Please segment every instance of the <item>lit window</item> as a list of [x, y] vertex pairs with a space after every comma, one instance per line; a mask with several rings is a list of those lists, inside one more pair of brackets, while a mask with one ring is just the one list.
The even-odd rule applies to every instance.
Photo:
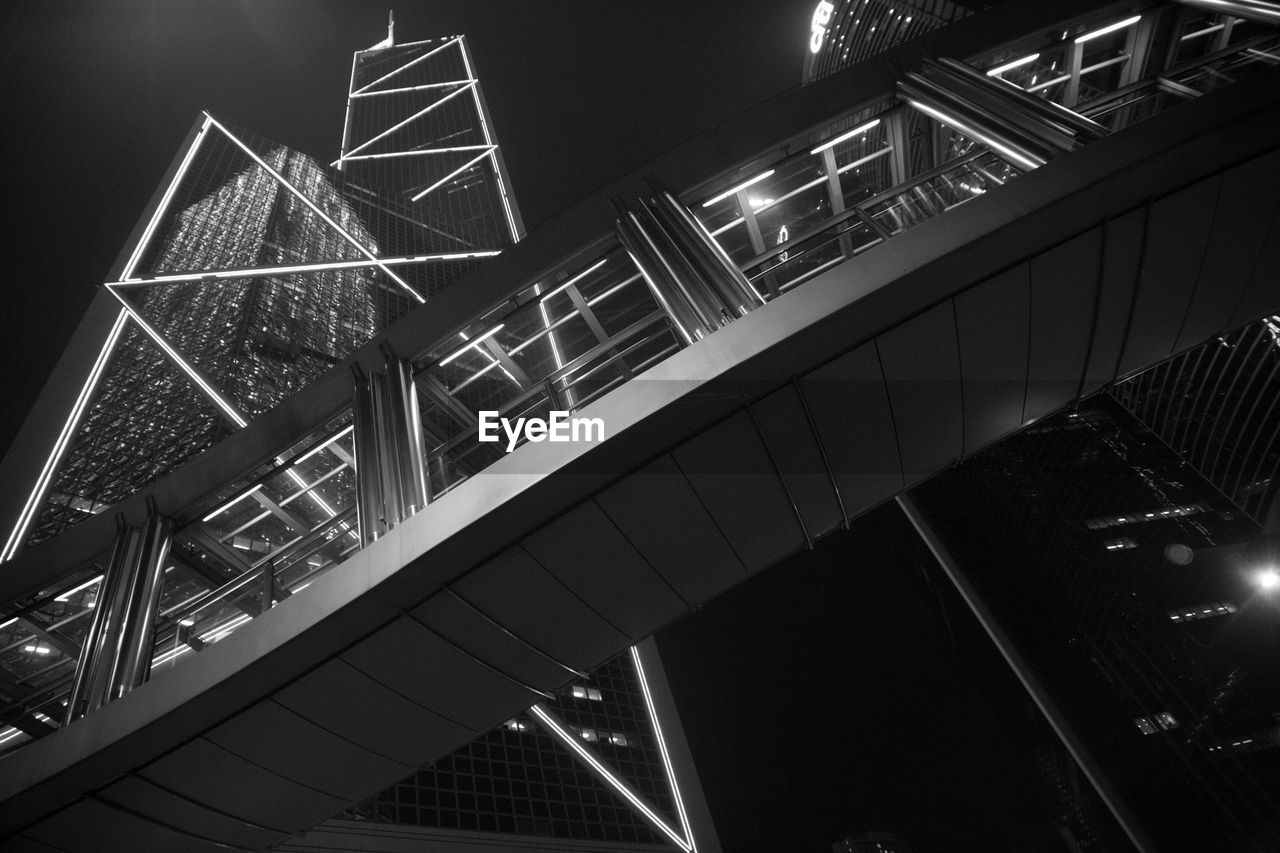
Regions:
[[599, 738], [598, 733], [592, 729], [584, 728], [580, 730], [580, 734], [583, 740], [590, 742], [597, 742]]
[[1178, 722], [1171, 713], [1165, 711], [1151, 716], [1134, 718], [1134, 723], [1144, 735], [1152, 735], [1161, 730], [1168, 730], [1178, 727]]
[[585, 699], [592, 701], [602, 701], [602, 694], [598, 689], [579, 685], [573, 685], [572, 690], [572, 694], [574, 698]]
[[1211, 511], [1210, 507], [1202, 503], [1195, 503], [1157, 511], [1088, 519], [1083, 522], [1087, 529], [1100, 529], [1127, 524], [1146, 522], [1177, 517], [1183, 517]]
[[1197, 607], [1170, 611], [1168, 613], [1170, 620], [1176, 622], [1196, 621], [1231, 614], [1237, 612], [1237, 608], [1232, 602], [1220, 602], [1201, 605]]
[[1138, 547], [1136, 541], [1129, 537], [1120, 537], [1118, 538], [1104, 540], [1103, 544], [1107, 551], [1115, 551], [1133, 549]]
[[626, 747], [630, 745], [629, 741], [626, 735], [614, 732], [609, 734], [608, 739], [612, 745]]
[[510, 719], [503, 724], [505, 728], [511, 731], [523, 732], [529, 730], [530, 724], [526, 721], [514, 719]]

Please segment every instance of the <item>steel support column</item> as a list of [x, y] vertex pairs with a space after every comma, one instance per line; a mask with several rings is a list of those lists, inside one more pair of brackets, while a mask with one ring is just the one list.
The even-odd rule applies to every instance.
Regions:
[[152, 512], [143, 530], [126, 611], [118, 679], [113, 683], [112, 698], [118, 698], [144, 682], [149, 677], [156, 614], [172, 536], [172, 521]]
[[409, 363], [384, 350], [387, 360], [387, 371], [356, 375], [354, 399], [355, 426], [354, 433], [357, 486], [358, 523], [362, 544], [368, 544], [425, 506], [428, 500], [425, 463], [426, 455], [416, 389]]
[[1144, 853], [1156, 849], [1140, 822], [1116, 790], [1110, 779], [1079, 736], [1070, 720], [1041, 682], [961, 568], [958, 562], [928, 522], [921, 510], [907, 494], [897, 495], [896, 502], [971, 611], [1085, 775], [1136, 848]]
[[687, 342], [692, 342], [746, 314], [762, 303], [763, 299], [723, 250], [684, 206], [669, 193], [655, 188], [651, 197], [639, 199], [632, 210], [615, 200], [615, 231], [647, 281], [656, 298], [683, 334]]
[[377, 411], [370, 377], [360, 372], [356, 372], [353, 404], [354, 418], [353, 440], [357, 489], [358, 524], [361, 545], [365, 546], [374, 541], [389, 529], [385, 515], [382, 479], [380, 473], [379, 433]]

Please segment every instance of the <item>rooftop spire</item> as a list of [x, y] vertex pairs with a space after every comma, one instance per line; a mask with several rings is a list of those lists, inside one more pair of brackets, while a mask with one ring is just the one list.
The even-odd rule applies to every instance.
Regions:
[[388, 18], [388, 32], [386, 38], [367, 49], [374, 50], [389, 48], [395, 46], [394, 35], [394, 11], [389, 9]]

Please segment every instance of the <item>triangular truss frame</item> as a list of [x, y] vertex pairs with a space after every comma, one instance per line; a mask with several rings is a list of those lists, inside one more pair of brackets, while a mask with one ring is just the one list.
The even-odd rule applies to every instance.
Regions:
[[[340, 157], [331, 164], [341, 170], [347, 162], [376, 159], [423, 156], [427, 157], [475, 151], [479, 153], [411, 197], [411, 201], [419, 202], [486, 159], [490, 159], [512, 241], [518, 241], [520, 237], [499, 160], [499, 151], [490, 131], [486, 108], [479, 89], [479, 81], [474, 73], [465, 37], [460, 35], [447, 38], [437, 46], [395, 68], [372, 81], [356, 88], [355, 77], [361, 55], [387, 49], [416, 47], [432, 44], [431, 40], [399, 44], [394, 43], [393, 29], [389, 29], [388, 37], [374, 47], [354, 53]], [[367, 147], [420, 119], [446, 102], [467, 91], [471, 93], [484, 142], [479, 145], [422, 147], [410, 150], [360, 154]], [[362, 98], [450, 88], [453, 90], [403, 120], [350, 148], [351, 114], [354, 100]], [[382, 83], [456, 45], [466, 72], [465, 79], [401, 87], [378, 88]]]
[[[102, 345], [12, 529], [0, 551], [0, 564], [9, 560], [21, 549], [38, 515], [107, 367], [130, 322], [136, 325], [187, 378], [201, 395], [208, 399], [234, 428], [244, 428], [249, 418], [125, 297], [128, 290], [156, 285], [376, 267], [420, 304], [427, 300], [392, 270], [392, 266], [415, 263], [477, 259], [499, 254], [498, 250], [428, 254], [382, 258], [353, 236], [225, 126], [206, 112], [200, 125], [126, 261], [117, 280], [104, 282], [105, 287], [122, 307]], [[323, 263], [181, 271], [156, 275], [137, 275], [137, 267], [159, 227], [171, 210], [173, 201], [206, 138], [215, 132], [221, 133], [280, 185], [297, 198], [360, 253], [365, 259]]]
[[545, 730], [564, 746], [599, 779], [626, 801], [644, 819], [685, 853], [696, 853], [696, 844], [657, 712], [655, 707], [638, 645], [630, 648], [630, 655], [641, 686], [649, 721], [658, 745], [667, 782], [676, 807], [680, 825], [679, 830], [672, 826], [627, 782], [609, 768], [602, 758], [584, 744], [581, 738], [575, 736], [570, 726], [540, 703], [530, 707], [529, 712]]

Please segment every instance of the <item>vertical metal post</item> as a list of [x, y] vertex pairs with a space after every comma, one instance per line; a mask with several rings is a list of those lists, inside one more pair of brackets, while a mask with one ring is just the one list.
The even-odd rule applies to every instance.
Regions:
[[400, 453], [398, 432], [394, 429], [395, 415], [388, 379], [385, 373], [377, 372], [369, 376], [375, 422], [377, 453], [378, 460], [377, 469], [380, 480], [384, 523], [383, 533], [397, 525], [404, 517], [401, 502], [397, 462]]
[[672, 236], [678, 246], [687, 256], [707, 286], [718, 296], [721, 304], [734, 316], [745, 314], [764, 303], [764, 299], [729, 256], [688, 209], [670, 193], [657, 188], [650, 207]]
[[156, 612], [171, 541], [172, 521], [153, 512], [144, 529], [129, 601], [129, 617], [124, 625], [125, 643], [120, 682], [113, 687], [114, 696], [119, 696], [130, 691], [145, 681], [149, 674]]
[[354, 368], [355, 375], [354, 404], [354, 428], [353, 432], [355, 468], [357, 487], [357, 508], [359, 533], [362, 547], [372, 543], [385, 532], [385, 526], [379, 458], [377, 420], [372, 388], [369, 378]]
[[402, 507], [406, 517], [415, 513], [425, 507], [428, 501], [425, 471], [425, 451], [421, 418], [416, 386], [413, 379], [411, 363], [387, 353], [387, 364], [396, 429], [399, 434], [398, 472]]
[[976, 589], [962, 571], [958, 562], [930, 525], [917, 505], [906, 493], [896, 497], [897, 503], [969, 608], [1047, 720], [1066, 748], [1136, 848], [1144, 853], [1156, 849], [1141, 824], [1081, 739], [1065, 713], [1041, 683]]
[[111, 701], [118, 696], [117, 687], [122, 683], [124, 662], [128, 646], [127, 627], [136, 614], [133, 599], [141, 553], [144, 546], [142, 532], [137, 528], [130, 527], [127, 531], [129, 543], [120, 566], [118, 585], [111, 602], [112, 611], [109, 615], [109, 621], [104, 624], [104, 644], [95, 679], [95, 692], [91, 699], [89, 711]]
[[1077, 105], [1079, 98], [1084, 46], [1082, 42], [1073, 41], [1068, 50], [1068, 75], [1062, 101], [1064, 107], [1073, 108]]
[[883, 116], [887, 142], [891, 149], [889, 165], [891, 186], [899, 186], [909, 179], [908, 140], [906, 124], [908, 113], [906, 107], [898, 107]]
[[132, 549], [136, 548], [138, 531], [125, 525], [121, 522], [118, 526], [116, 537], [96, 598], [94, 615], [82, 646], [68, 700], [64, 724], [68, 724], [101, 704], [103, 672], [109, 669], [105, 652], [113, 625], [113, 614], [118, 612], [117, 603]]
[[642, 274], [655, 299], [663, 308], [681, 333], [686, 343], [691, 343], [703, 337], [716, 327], [689, 298], [676, 279], [675, 271], [665, 264], [652, 240], [641, 226], [635, 214], [616, 204], [615, 233]]

